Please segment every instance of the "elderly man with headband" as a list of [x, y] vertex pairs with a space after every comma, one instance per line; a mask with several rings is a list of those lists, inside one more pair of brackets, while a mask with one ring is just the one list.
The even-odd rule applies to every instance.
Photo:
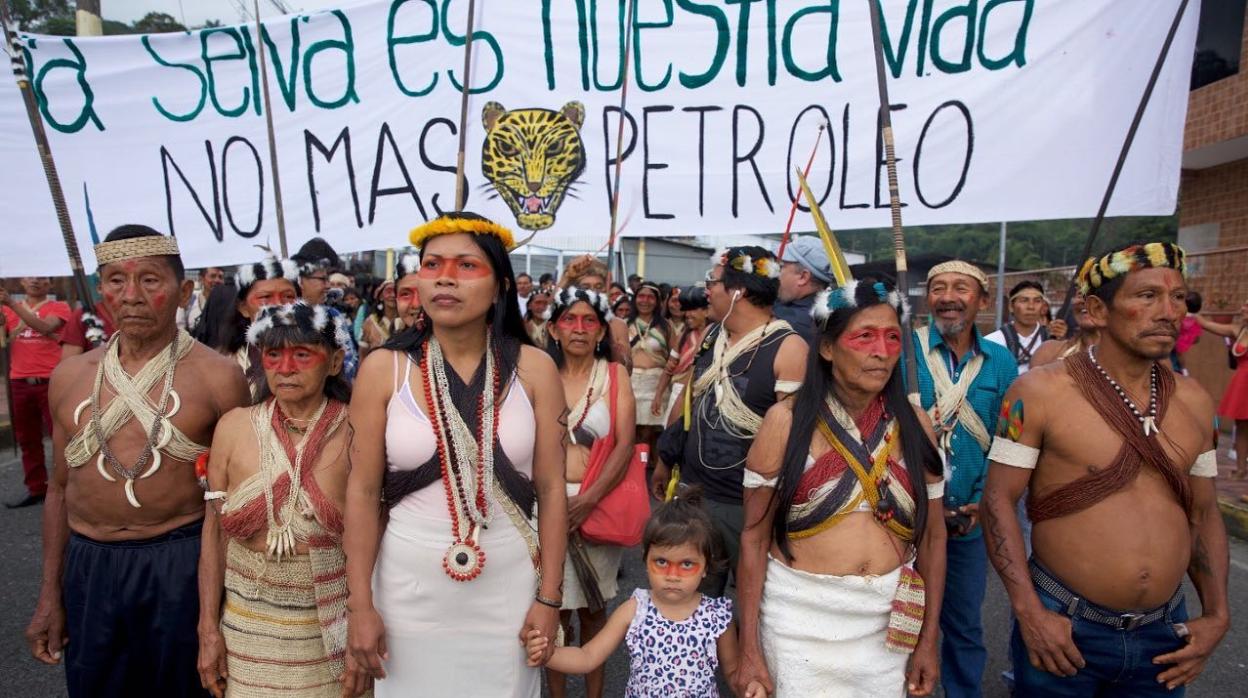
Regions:
[[989, 281], [981, 269], [964, 261], [953, 260], [934, 266], [927, 275], [927, 303], [932, 319], [929, 325], [915, 330], [920, 402], [931, 418], [945, 462], [945, 524], [948, 528], [946, 593], [941, 610], [942, 656], [941, 679], [945, 694], [951, 698], [979, 697], [987, 654], [983, 641], [981, 610], [986, 584], [987, 562], [977, 515], [987, 464], [986, 457], [1003, 395], [1017, 376], [1017, 364], [1006, 347], [984, 340], [975, 324], [976, 315], [989, 304]]
[[[1227, 592], [1228, 544], [1215, 493], [1216, 458], [1212, 443], [1213, 401], [1195, 380], [1174, 373], [1166, 362], [1187, 309], [1184, 250], [1169, 242], [1129, 246], [1086, 262], [1078, 278], [1090, 321], [1099, 330], [1100, 342], [1064, 359], [1032, 370], [1009, 390], [991, 452], [983, 509], [986, 544], [1018, 618], [1011, 642], [1016, 696], [1089, 695], [1178, 696], [1199, 674], [1230, 625]], [[1030, 488], [1027, 506], [1033, 525], [1033, 555], [1028, 559], [1013, 510], [1024, 488]], [[1200, 596], [1202, 617], [1189, 620], [1181, 587], [1186, 572]]]
[[193, 283], [186, 279], [176, 240], [144, 226], [129, 225], [113, 230], [95, 250], [103, 302], [116, 322], [117, 332], [106, 345], [63, 361], [53, 374], [50, 389], [54, 447], [53, 472], [44, 513], [43, 583], [27, 636], [34, 657], [50, 665], [65, 661], [68, 696], [203, 696], [196, 667], [198, 606], [197, 570], [204, 513], [203, 494], [195, 472], [197, 460], [205, 454], [219, 417], [249, 399], [241, 370], [231, 359], [197, 343], [175, 324], [177, 312], [193, 291]]

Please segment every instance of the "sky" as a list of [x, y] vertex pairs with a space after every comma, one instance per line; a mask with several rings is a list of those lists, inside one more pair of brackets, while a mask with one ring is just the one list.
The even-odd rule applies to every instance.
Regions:
[[[193, 27], [202, 25], [209, 20], [216, 19], [226, 24], [234, 24], [251, 19], [250, 15], [242, 17], [238, 9], [238, 4], [232, 0], [101, 0], [103, 18], [131, 23], [150, 12], [163, 12], [187, 26]], [[302, 10], [314, 10], [356, 4], [361, 0], [282, 0], [294, 13]], [[271, 0], [259, 0], [261, 17], [268, 17], [280, 14]], [[240, 0], [250, 10], [255, 0]]]

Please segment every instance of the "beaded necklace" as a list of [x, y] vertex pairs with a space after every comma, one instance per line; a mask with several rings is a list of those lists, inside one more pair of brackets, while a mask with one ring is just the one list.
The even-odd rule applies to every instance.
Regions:
[[[438, 340], [431, 336], [425, 346], [420, 362], [424, 391], [435, 437], [451, 525], [453, 542], [443, 557], [443, 569], [455, 581], [467, 582], [480, 576], [487, 556], [478, 543], [479, 532], [489, 519], [489, 500], [485, 490], [494, 482], [493, 445], [497, 437], [497, 398], [500, 382], [490, 335], [487, 330], [485, 357], [485, 379], [491, 389], [483, 390], [478, 397], [478, 432], [475, 439], [452, 400], [444, 357]], [[475, 473], [470, 464], [476, 461]]]
[[1087, 353], [1093, 365], [1100, 374], [1110, 385], [1128, 408], [1142, 425], [1144, 436], [1147, 437], [1154, 433], [1160, 433], [1156, 420], [1157, 412], [1158, 368], [1157, 364], [1153, 362], [1150, 373], [1149, 404], [1146, 413], [1142, 414], [1120, 385], [1105, 370], [1095, 357], [1095, 345], [1088, 348]]

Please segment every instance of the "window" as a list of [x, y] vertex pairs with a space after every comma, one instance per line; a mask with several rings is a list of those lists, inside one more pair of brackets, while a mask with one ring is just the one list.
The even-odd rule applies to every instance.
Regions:
[[1234, 75], [1239, 72], [1247, 0], [1217, 0], [1202, 2], [1192, 72], [1191, 89], [1195, 89]]

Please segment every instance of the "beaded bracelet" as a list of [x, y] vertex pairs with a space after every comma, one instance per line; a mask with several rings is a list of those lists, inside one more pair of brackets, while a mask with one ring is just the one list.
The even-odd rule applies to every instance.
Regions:
[[560, 601], [552, 600], [544, 597], [539, 594], [535, 594], [535, 599], [538, 603], [557, 610], [561, 610], [562, 602]]

